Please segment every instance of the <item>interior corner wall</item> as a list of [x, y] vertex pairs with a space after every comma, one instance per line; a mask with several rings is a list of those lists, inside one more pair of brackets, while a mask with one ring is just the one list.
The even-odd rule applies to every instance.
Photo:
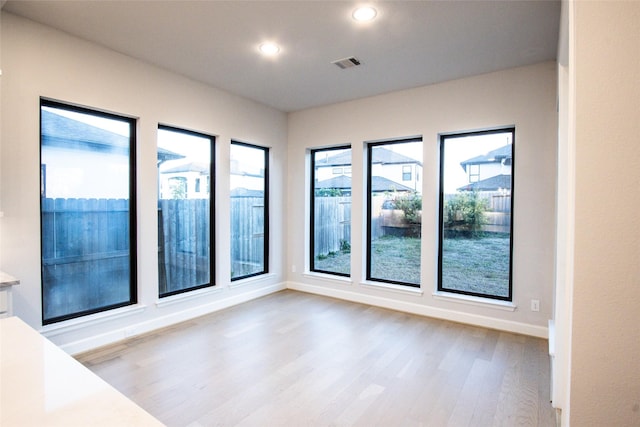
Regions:
[[640, 203], [640, 52], [640, 2], [598, 1], [594, 2], [574, 2], [574, 16], [575, 38], [573, 42], [575, 65], [572, 71], [575, 82], [575, 160], [576, 164], [575, 213], [575, 250], [571, 346], [570, 413], [567, 425], [580, 426], [640, 426], [640, 328], [638, 324], [640, 301], [640, 228], [638, 220]]
[[[552, 316], [555, 251], [557, 132], [557, 67], [555, 61], [532, 65], [303, 111], [289, 114], [289, 188], [288, 211], [297, 213], [290, 216], [288, 248], [289, 287], [301, 290], [437, 317], [533, 335], [546, 337], [548, 321]], [[515, 311], [500, 310], [488, 305], [473, 305], [433, 297], [437, 278], [439, 178], [439, 134], [492, 128], [515, 125], [515, 153], [513, 233], [513, 302], [518, 306]], [[423, 186], [422, 273], [421, 294], [406, 292], [363, 284], [365, 243], [364, 142], [417, 135], [423, 136]], [[343, 282], [309, 272], [309, 249], [303, 236], [309, 235], [308, 150], [339, 144], [352, 144], [351, 282]], [[530, 310], [532, 298], [540, 301], [540, 312]]]
[[575, 213], [575, 143], [573, 119], [571, 113], [575, 107], [573, 102], [574, 85], [570, 78], [573, 56], [569, 43], [573, 33], [570, 25], [573, 3], [565, 0], [562, 2], [560, 32], [558, 54], [558, 143], [557, 194], [556, 253], [556, 273], [553, 322], [554, 327], [550, 332], [550, 349], [552, 353], [551, 376], [551, 399], [554, 408], [561, 409], [564, 417], [568, 417], [569, 409], [568, 405], [569, 377], [571, 312], [573, 287], [574, 221]]
[[[4, 213], [0, 238], [0, 268], [22, 281], [13, 291], [14, 313], [70, 352], [80, 351], [169, 324], [282, 289], [285, 285], [283, 262], [285, 255], [284, 237], [286, 220], [287, 114], [222, 91], [8, 13], [2, 11], [1, 46], [2, 61], [1, 186], [1, 207]], [[39, 110], [40, 96], [137, 118], [137, 214], [138, 303], [134, 309], [94, 315], [41, 328]], [[158, 305], [156, 136], [158, 124], [171, 125], [216, 136], [216, 273], [214, 289], [168, 299]], [[229, 146], [231, 138], [270, 147], [270, 274], [239, 283], [230, 284]]]

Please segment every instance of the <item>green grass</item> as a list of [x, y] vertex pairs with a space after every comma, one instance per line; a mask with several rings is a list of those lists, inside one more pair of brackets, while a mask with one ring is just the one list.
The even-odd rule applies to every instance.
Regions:
[[315, 269], [323, 271], [346, 274], [350, 274], [350, 255], [349, 251], [342, 251], [338, 252], [331, 252], [326, 255], [321, 255], [316, 257], [314, 264]]
[[420, 238], [406, 237], [384, 236], [372, 242], [371, 271], [372, 278], [410, 283], [416, 285], [420, 284]]
[[443, 288], [499, 296], [508, 296], [510, 243], [508, 234], [493, 234], [478, 239], [454, 238], [445, 238], [443, 244], [443, 255], [442, 282]]
[[[490, 295], [508, 296], [510, 243], [508, 234], [491, 234], [477, 239], [457, 238], [445, 238], [443, 244], [443, 288]], [[374, 241], [372, 245], [372, 278], [390, 280], [416, 284], [420, 284], [420, 238], [385, 236]], [[315, 264], [317, 270], [350, 274], [350, 254], [346, 252], [336, 252], [316, 259]]]

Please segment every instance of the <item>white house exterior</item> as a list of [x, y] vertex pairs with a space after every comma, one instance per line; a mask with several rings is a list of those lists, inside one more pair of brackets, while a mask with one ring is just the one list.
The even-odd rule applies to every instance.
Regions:
[[41, 196], [48, 198], [75, 198], [124, 199], [129, 197], [129, 138], [55, 113], [46, 109], [41, 110]]
[[471, 158], [460, 163], [461, 167], [466, 171], [468, 184], [457, 189], [461, 191], [500, 191], [509, 193], [511, 189], [512, 161], [512, 143], [491, 151], [485, 154]]
[[[408, 189], [421, 193], [422, 183], [422, 163], [405, 155], [389, 150], [383, 147], [376, 147], [376, 158], [373, 163], [371, 172], [372, 178], [380, 177], [375, 181], [381, 184], [384, 183], [384, 188], [379, 188], [373, 189], [377, 192], [409, 191]], [[351, 155], [342, 153], [334, 156], [328, 156], [324, 159], [316, 160], [315, 165], [315, 175], [316, 181], [320, 184], [325, 181], [342, 176], [346, 176], [351, 177]]]

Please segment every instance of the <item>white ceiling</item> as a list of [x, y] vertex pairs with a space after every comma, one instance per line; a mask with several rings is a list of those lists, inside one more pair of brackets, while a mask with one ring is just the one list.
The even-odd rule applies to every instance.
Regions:
[[[358, 1], [143, 1], [7, 1], [2, 10], [23, 16], [211, 85], [288, 112], [519, 66], [555, 59], [558, 41], [560, 1], [531, 1], [513, 0], [491, 1], [383, 1], [369, 2], [378, 9], [378, 17], [369, 24], [356, 23], [350, 16]], [[257, 46], [267, 39], [281, 44], [281, 52], [276, 58], [265, 58], [258, 53]], [[363, 62], [361, 66], [342, 70], [330, 62], [353, 55]]]

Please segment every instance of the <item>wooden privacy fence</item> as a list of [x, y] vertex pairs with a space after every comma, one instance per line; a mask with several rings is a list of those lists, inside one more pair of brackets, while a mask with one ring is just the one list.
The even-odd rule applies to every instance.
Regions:
[[[44, 291], [47, 301], [61, 300], [59, 305], [77, 306], [83, 309], [120, 303], [129, 299], [130, 260], [129, 255], [129, 201], [125, 199], [62, 199], [42, 198], [42, 248]], [[209, 200], [205, 199], [172, 199], [159, 201], [158, 212], [158, 237], [159, 285], [161, 294], [210, 282]], [[238, 197], [231, 199], [231, 256], [232, 262], [249, 265], [264, 265], [264, 206], [262, 198]], [[55, 317], [55, 312], [51, 312], [45, 317]]]
[[264, 266], [264, 236], [265, 228], [264, 199], [261, 197], [231, 197], [231, 247], [232, 277], [236, 277], [261, 271]]
[[158, 211], [159, 285], [161, 295], [187, 288], [210, 283], [209, 253], [210, 255], [209, 200], [205, 199], [161, 199], [159, 203]]
[[42, 198], [41, 203], [43, 296], [46, 302], [44, 309], [45, 320], [72, 312], [89, 310], [99, 307], [124, 303], [129, 300], [130, 265], [129, 250], [129, 201], [124, 199], [60, 199]]
[[[166, 199], [159, 202], [159, 264], [161, 293], [170, 292], [210, 282], [209, 201], [205, 199]], [[264, 260], [264, 200], [260, 197], [231, 197], [231, 243], [230, 247], [232, 267], [233, 276], [253, 273], [257, 267], [262, 268]]]
[[[499, 232], [506, 233], [510, 232], [511, 220], [511, 195], [496, 191], [494, 192], [479, 192], [478, 197], [487, 201], [487, 209], [485, 212], [486, 224], [482, 226], [483, 231], [492, 232]], [[443, 198], [447, 201], [454, 197], [457, 194], [445, 194]]]
[[314, 243], [315, 249], [315, 255], [325, 255], [331, 252], [336, 252], [343, 249], [344, 242], [350, 245], [351, 237], [351, 197], [315, 197], [314, 201], [315, 207]]

